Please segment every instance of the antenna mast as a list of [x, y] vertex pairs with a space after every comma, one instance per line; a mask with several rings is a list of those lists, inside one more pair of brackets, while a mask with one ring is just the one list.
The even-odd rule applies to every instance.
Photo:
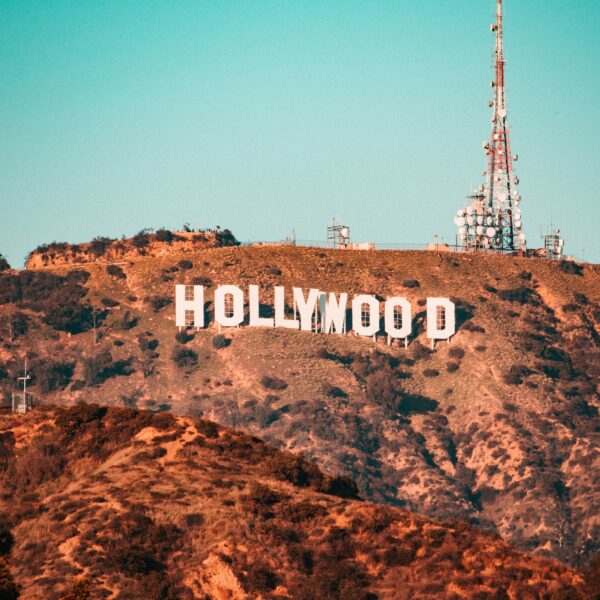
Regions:
[[519, 206], [521, 198], [517, 191], [518, 179], [514, 173], [513, 164], [519, 157], [511, 154], [511, 150], [507, 117], [505, 82], [505, 65], [503, 41], [503, 0], [496, 0], [496, 22], [491, 25], [491, 31], [496, 34], [495, 53], [495, 75], [491, 85], [494, 92], [494, 100], [488, 104], [493, 110], [491, 136], [489, 142], [484, 142], [483, 146], [488, 159], [485, 183], [468, 198], [469, 203], [466, 209], [459, 210], [455, 222], [459, 229], [458, 236], [465, 250], [489, 250], [504, 253], [524, 252], [526, 245], [525, 235], [521, 232], [521, 214]]

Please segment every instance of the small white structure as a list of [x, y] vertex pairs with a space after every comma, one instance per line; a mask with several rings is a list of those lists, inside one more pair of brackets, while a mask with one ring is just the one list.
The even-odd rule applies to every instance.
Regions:
[[30, 376], [27, 372], [27, 362], [25, 362], [24, 375], [18, 378], [18, 381], [23, 381], [23, 390], [24, 391], [12, 394], [12, 412], [15, 413], [24, 414], [33, 408], [33, 395], [27, 392], [27, 381], [30, 380]]
[[350, 243], [346, 244], [345, 248], [347, 249], [354, 250], [374, 250], [375, 248], [375, 243], [373, 242], [359, 242], [355, 243]]
[[21, 392], [17, 393], [12, 393], [12, 412], [15, 413], [24, 414], [33, 408], [34, 403], [33, 398], [33, 394], [25, 392]]

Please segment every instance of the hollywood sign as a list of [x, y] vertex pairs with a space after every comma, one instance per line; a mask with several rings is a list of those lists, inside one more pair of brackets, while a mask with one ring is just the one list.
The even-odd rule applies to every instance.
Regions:
[[[251, 327], [280, 328], [315, 332], [345, 334], [348, 330], [348, 320], [351, 324], [349, 329], [357, 335], [375, 338], [383, 330], [388, 338], [388, 343], [395, 339], [407, 340], [412, 332], [412, 309], [410, 301], [403, 297], [390, 297], [382, 303], [375, 296], [367, 294], [356, 295], [350, 301], [348, 293], [327, 293], [317, 289], [309, 289], [306, 294], [302, 288], [292, 287], [293, 311], [286, 311], [286, 289], [282, 286], [274, 286], [273, 317], [268, 317], [260, 315], [259, 285], [248, 285], [247, 305], [243, 290], [235, 285], [220, 285], [214, 291], [214, 319], [219, 327], [238, 327], [245, 324]], [[205, 302], [204, 285], [175, 285], [175, 325], [180, 328], [191, 326], [199, 329], [205, 327]], [[433, 343], [437, 340], [449, 340], [456, 330], [455, 304], [447, 298], [429, 297], [426, 302], [427, 336]]]

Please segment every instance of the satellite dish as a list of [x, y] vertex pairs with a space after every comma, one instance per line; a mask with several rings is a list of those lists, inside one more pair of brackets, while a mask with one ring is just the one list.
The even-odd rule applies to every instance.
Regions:
[[493, 238], [496, 234], [496, 229], [493, 227], [488, 227], [486, 230], [486, 236], [490, 238]]
[[464, 217], [465, 213], [465, 209], [462, 208], [457, 211], [457, 215], [460, 217]]
[[485, 229], [483, 226], [479, 225], [478, 227], [477, 225], [476, 231], [477, 235], [481, 236], [482, 235], [484, 234], [485, 230]]
[[463, 227], [465, 224], [465, 218], [461, 216], [462, 217], [456, 217], [455, 220], [455, 224], [459, 227]]
[[507, 114], [507, 112], [505, 108], [500, 108], [498, 111], [498, 116], [500, 116], [500, 118], [505, 118]]
[[473, 226], [475, 224], [475, 220], [473, 216], [472, 215], [468, 215], [470, 216], [467, 216], [466, 221], [469, 226]]
[[483, 225], [483, 216], [479, 215], [476, 218], [477, 224], [479, 225]]
[[486, 223], [489, 227], [490, 226], [493, 224], [493, 218], [490, 216], [489, 215], [486, 219]]
[[474, 211], [473, 207], [472, 206], [468, 206], [466, 209], [466, 214], [468, 215], [472, 215]]

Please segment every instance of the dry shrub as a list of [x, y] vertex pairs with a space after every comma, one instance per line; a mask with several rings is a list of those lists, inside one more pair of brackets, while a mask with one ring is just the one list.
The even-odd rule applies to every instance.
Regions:
[[4, 600], [18, 600], [20, 593], [20, 587], [15, 582], [5, 557], [0, 557], [0, 597]]
[[464, 322], [463, 329], [475, 333], [485, 333], [486, 329], [469, 321], [465, 323]]
[[272, 507], [281, 500], [280, 496], [267, 486], [253, 481], [250, 485], [248, 493], [241, 497], [241, 504], [243, 510], [255, 516], [267, 520], [272, 519], [275, 515]]
[[282, 503], [278, 515], [281, 518], [289, 521], [293, 523], [300, 523], [311, 520], [324, 515], [327, 513], [327, 509], [320, 505], [304, 501], [302, 502], [296, 502]]
[[398, 412], [403, 415], [408, 416], [412, 414], [425, 414], [437, 410], [439, 403], [435, 400], [422, 396], [409, 394], [405, 394], [402, 398], [398, 406]]
[[219, 437], [219, 426], [213, 422], [203, 419], [195, 420], [195, 424], [197, 431], [205, 437], [210, 439], [214, 439]]
[[140, 231], [132, 238], [131, 237], [131, 242], [134, 247], [141, 250], [147, 247], [150, 243], [150, 235], [148, 230], [144, 229]]
[[516, 365], [511, 366], [508, 373], [504, 375], [503, 379], [506, 384], [513, 385], [519, 385], [523, 383], [523, 378], [533, 374], [533, 371], [527, 367], [523, 365]]
[[382, 562], [388, 567], [407, 566], [415, 559], [417, 549], [416, 544], [410, 543], [402, 546], [398, 545], [395, 545], [383, 551], [381, 558]]
[[465, 356], [465, 352], [463, 348], [457, 347], [451, 347], [449, 351], [449, 356], [456, 359], [461, 359]]
[[175, 338], [177, 342], [181, 344], [185, 344], [194, 339], [195, 335], [191, 334], [186, 331], [180, 331], [176, 333]]
[[404, 280], [403, 285], [406, 288], [412, 289], [419, 288], [420, 284], [418, 280], [412, 279], [411, 279]]
[[173, 300], [170, 296], [162, 295], [154, 295], [146, 298], [146, 302], [151, 306], [154, 312], [158, 312], [162, 309], [171, 304]]
[[85, 385], [92, 386], [100, 385], [110, 378], [118, 376], [129, 376], [134, 372], [134, 368], [131, 366], [132, 358], [126, 359], [121, 359], [114, 361], [109, 350], [105, 349], [90, 357], [83, 360], [83, 373]]
[[224, 334], [218, 334], [213, 337], [212, 342], [213, 347], [217, 350], [222, 349], [228, 347], [231, 343], [231, 339], [227, 338]]
[[428, 378], [436, 377], [440, 374], [438, 370], [428, 368], [423, 371], [423, 375]]
[[101, 304], [106, 307], [109, 308], [113, 308], [117, 306], [119, 306], [119, 302], [111, 298], [106, 297], [102, 297], [104, 298], [101, 298]]
[[0, 254], [0, 272], [3, 271], [8, 270], [11, 268], [9, 263], [8, 262], [2, 254]]
[[525, 286], [521, 286], [513, 289], [500, 290], [498, 293], [498, 297], [502, 300], [523, 305], [529, 304], [535, 307], [540, 305], [539, 296], [530, 288]]
[[194, 285], [200, 285], [206, 287], [211, 287], [213, 282], [211, 278], [206, 276], [198, 276], [193, 278], [191, 283]]
[[41, 393], [45, 394], [57, 390], [62, 390], [71, 382], [75, 366], [75, 362], [61, 362], [50, 359], [35, 359], [31, 364], [31, 371], [33, 383], [37, 385]]
[[107, 265], [106, 267], [106, 271], [109, 275], [115, 279], [126, 279], [128, 275], [125, 275], [125, 273], [122, 268], [117, 265]]
[[323, 390], [325, 395], [330, 398], [347, 398], [348, 394], [342, 389], [327, 382], [323, 384]]
[[200, 513], [191, 513], [185, 516], [185, 523], [187, 527], [196, 527], [200, 526], [204, 524], [204, 516]]
[[411, 346], [411, 353], [414, 360], [419, 360], [423, 359], [428, 358], [433, 351], [419, 342], [415, 341]]
[[176, 237], [171, 231], [164, 228], [161, 228], [156, 231], [154, 235], [154, 239], [159, 242], [162, 242], [170, 244]]
[[175, 347], [172, 353], [172, 359], [174, 363], [177, 367], [187, 369], [191, 369], [197, 365], [198, 361], [198, 354], [193, 350], [189, 348], [179, 347]]
[[559, 268], [562, 272], [566, 274], [570, 274], [582, 276], [583, 274], [583, 266], [576, 263], [572, 261], [561, 260], [559, 263]]
[[577, 291], [574, 295], [574, 299], [576, 303], [580, 305], [585, 306], [589, 304], [589, 300], [587, 296], [585, 294], [578, 292]]
[[276, 376], [263, 376], [260, 381], [261, 385], [266, 389], [272, 390], [279, 391], [285, 390], [288, 386], [286, 381]]
[[323, 475], [316, 466], [306, 462], [300, 457], [290, 452], [284, 451], [273, 453], [264, 463], [264, 468], [268, 474], [280, 479], [301, 487], [308, 486], [312, 483], [318, 485], [322, 479]]
[[325, 477], [321, 485], [317, 490], [323, 493], [347, 499], [358, 499], [359, 495], [358, 485], [350, 478], [343, 476], [337, 476], [335, 477]]
[[262, 592], [267, 593], [272, 591], [277, 587], [278, 579], [277, 575], [271, 569], [266, 562], [257, 561], [253, 561], [249, 566], [247, 573], [243, 576], [242, 580], [244, 588], [248, 593]]
[[79, 578], [69, 584], [59, 597], [59, 600], [90, 600], [92, 597], [92, 582], [88, 579]]
[[0, 529], [0, 556], [5, 556], [9, 554], [11, 550], [14, 543], [14, 538], [10, 530], [3, 525]]

